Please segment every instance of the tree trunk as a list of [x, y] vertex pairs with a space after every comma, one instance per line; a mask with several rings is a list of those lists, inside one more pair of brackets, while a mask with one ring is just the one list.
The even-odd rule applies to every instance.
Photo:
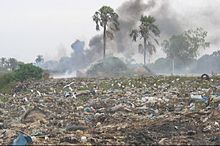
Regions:
[[172, 62], [172, 75], [174, 75], [175, 65], [175, 61], [173, 57]]
[[106, 44], [106, 25], [104, 25], [104, 29], [103, 40], [103, 60], [105, 58]]
[[144, 38], [144, 65], [146, 65], [146, 46], [147, 46], [146, 42], [146, 38]]
[[[150, 55], [150, 51], [149, 50], [147, 50], [148, 63], [150, 64], [150, 61], [151, 61], [151, 55]], [[148, 44], [149, 47], [149, 44]], [[148, 49], [149, 49], [149, 48]]]

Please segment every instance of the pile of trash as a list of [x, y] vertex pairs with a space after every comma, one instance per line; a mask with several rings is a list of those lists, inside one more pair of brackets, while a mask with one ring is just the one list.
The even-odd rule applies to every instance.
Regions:
[[86, 75], [81, 74], [83, 73], [78, 72], [78, 76], [95, 77], [110, 77], [127, 76], [144, 75], [150, 76], [148, 75], [153, 75], [153, 73], [145, 66], [136, 66], [126, 65], [123, 61], [116, 57], [107, 57], [107, 58], [100, 60], [96, 63], [91, 66], [86, 72]]
[[72, 144], [95, 145], [121, 145], [130, 144], [139, 145], [143, 144], [184, 145], [188, 144], [195, 145], [210, 145], [220, 145], [220, 77], [216, 77], [206, 80], [196, 77], [177, 77], [154, 76], [152, 77], [136, 77], [130, 78], [126, 77], [116, 78], [94, 78], [84, 79], [80, 78], [64, 79], [53, 79], [38, 81], [28, 81], [20, 84], [13, 89], [13, 95], [0, 94], [0, 144], [2, 145], [51, 144], [53, 145], [58, 144], [66, 145]]
[[128, 69], [125, 63], [118, 58], [116, 57], [110, 57], [103, 59], [99, 61], [95, 64], [90, 67], [91, 68], [87, 70], [87, 76], [92, 77], [103, 76], [107, 76], [105, 77], [111, 76], [123, 74], [127, 72], [128, 70]]

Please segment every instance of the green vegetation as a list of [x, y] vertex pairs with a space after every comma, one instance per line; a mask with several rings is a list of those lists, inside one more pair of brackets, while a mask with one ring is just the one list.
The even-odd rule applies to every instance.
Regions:
[[35, 63], [39, 65], [40, 64], [44, 63], [44, 59], [42, 55], [38, 55], [36, 59], [35, 58]]
[[0, 71], [0, 77], [4, 75], [5, 74], [9, 73], [9, 71]]
[[19, 66], [20, 64], [24, 64], [23, 63], [18, 61], [14, 58], [10, 58], [8, 59], [3, 57], [1, 58], [0, 59], [0, 75], [3, 73], [7, 73], [5, 72], [16, 70]]
[[198, 28], [194, 30], [189, 30], [184, 32], [181, 34], [177, 35], [173, 35], [169, 40], [165, 40], [162, 45], [163, 45], [164, 51], [167, 55], [167, 58], [171, 60], [172, 60], [172, 71], [174, 74], [175, 63], [178, 59], [179, 60], [185, 64], [187, 64], [191, 62], [198, 56], [198, 52], [200, 48], [207, 49], [205, 48], [209, 47], [209, 42], [206, 42], [207, 32], [205, 31], [201, 28]]
[[17, 71], [16, 69], [14, 73], [15, 80], [20, 81], [22, 81], [30, 79], [37, 79], [37, 80], [42, 78], [42, 76], [43, 70], [41, 68], [34, 66], [31, 64], [27, 64], [23, 65], [20, 65], [20, 67]]
[[0, 75], [0, 91], [3, 92], [10, 92], [11, 88], [17, 83], [15, 82], [23, 82], [23, 81], [31, 79], [38, 80], [42, 78], [43, 70], [31, 64], [22, 64], [24, 65], [20, 65], [18, 69], [2, 75], [1, 77]]

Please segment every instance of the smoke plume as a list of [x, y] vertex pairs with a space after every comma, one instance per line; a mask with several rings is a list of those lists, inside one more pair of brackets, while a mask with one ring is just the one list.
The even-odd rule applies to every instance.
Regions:
[[[220, 44], [218, 33], [220, 33], [217, 29], [220, 23], [218, 15], [220, 11], [215, 4], [211, 4], [210, 8], [204, 7], [196, 10], [189, 10], [185, 12], [181, 13], [177, 11], [174, 7], [173, 3], [179, 4], [178, 3], [182, 4], [180, 0], [172, 1], [174, 0], [128, 0], [115, 10], [119, 14], [120, 31], [114, 33], [114, 40], [107, 40], [106, 55], [112, 54], [116, 56], [123, 56], [132, 59], [133, 56], [138, 53], [138, 45], [140, 42], [134, 43], [129, 36], [131, 30], [138, 27], [141, 15], [153, 15], [156, 19], [156, 23], [161, 31], [161, 35], [160, 42], [167, 39], [173, 35], [181, 33], [186, 30], [197, 27], [203, 27], [208, 33], [209, 37], [209, 41], [216, 46]], [[103, 50], [103, 44], [102, 33], [91, 38], [89, 42], [89, 48], [85, 48], [85, 42], [77, 40], [71, 46], [73, 52], [71, 53], [70, 57], [65, 56], [58, 61], [49, 61], [44, 64], [43, 68], [53, 70], [59, 72], [72, 72], [78, 70], [83, 69], [89, 66], [97, 60], [102, 58]], [[162, 52], [157, 53], [157, 58], [161, 56]], [[157, 50], [160, 50], [160, 46], [157, 46]]]
[[120, 30], [119, 32], [115, 34], [115, 39], [117, 50], [120, 53], [126, 51], [128, 51], [129, 48], [130, 50], [131, 42], [132, 44], [131, 39], [129, 36], [131, 30], [135, 28], [141, 16], [146, 11], [155, 6], [155, 1], [149, 1], [148, 4], [146, 4], [141, 0], [132, 0], [128, 1], [123, 4], [116, 10], [119, 16]]
[[156, 18], [156, 24], [158, 24], [159, 28], [161, 31], [161, 37], [165, 38], [168, 37], [169, 37], [175, 34], [178, 34], [184, 31], [184, 26], [185, 28], [184, 22], [182, 22], [180, 21], [181, 17], [179, 16], [177, 16], [176, 12], [172, 10], [172, 8], [170, 6], [170, 2], [168, 1], [157, 1], [158, 5], [158, 7], [151, 11], [153, 12], [149, 14]]

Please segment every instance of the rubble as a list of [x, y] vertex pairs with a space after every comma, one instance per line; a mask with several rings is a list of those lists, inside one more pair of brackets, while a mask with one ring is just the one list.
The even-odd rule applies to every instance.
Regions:
[[[38, 81], [27, 81], [23, 83], [19, 83], [19, 90], [13, 89], [17, 93], [12, 95], [4, 94], [0, 94], [0, 145], [7, 145], [15, 143], [20, 139], [26, 143], [35, 145], [42, 144], [49, 144], [53, 145], [57, 144], [102, 145], [133, 145], [153, 144], [170, 145], [220, 145], [220, 112], [219, 87], [220, 77], [212, 78], [212, 81], [202, 80], [198, 77], [179, 77], [153, 76], [150, 77], [89, 78], [50, 79]], [[31, 144], [25, 137], [27, 136], [32, 139]], [[68, 91], [72, 96], [64, 96]], [[75, 95], [74, 99], [72, 95]]]

